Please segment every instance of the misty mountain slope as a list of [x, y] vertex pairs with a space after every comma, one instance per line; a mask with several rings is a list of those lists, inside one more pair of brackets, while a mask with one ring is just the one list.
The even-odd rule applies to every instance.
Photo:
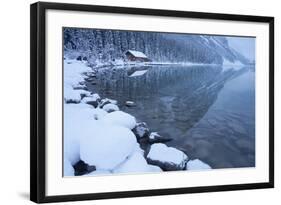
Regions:
[[81, 55], [86, 57], [90, 63], [106, 63], [118, 60], [124, 60], [124, 52], [128, 50], [135, 50], [143, 52], [154, 62], [181, 62], [204, 63], [222, 64], [225, 59], [231, 62], [239, 61], [244, 64], [248, 64], [248, 60], [229, 46], [226, 38], [220, 36], [198, 35], [174, 34], [150, 32], [137, 32], [105, 30], [74, 28], [65, 28], [63, 33], [64, 41], [64, 54], [70, 58], [75, 58]]

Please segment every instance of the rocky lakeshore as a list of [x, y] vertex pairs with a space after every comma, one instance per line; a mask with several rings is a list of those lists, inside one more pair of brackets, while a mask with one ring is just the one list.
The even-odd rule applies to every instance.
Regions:
[[[107, 98], [96, 93], [88, 91], [84, 81], [95, 83], [96, 73], [99, 71], [90, 67], [83, 61], [65, 59], [64, 62], [64, 176], [73, 176], [88, 175], [86, 176], [125, 173], [159, 172], [166, 171], [193, 170], [212, 169], [209, 165], [198, 159], [190, 159], [184, 152], [173, 147], [168, 147], [165, 143], [174, 139], [168, 137], [162, 136], [160, 130], [154, 130], [145, 123], [147, 122], [137, 121], [135, 117], [128, 113], [124, 112], [119, 109], [120, 105], [116, 100]], [[134, 102], [126, 101], [125, 106], [135, 106]]]

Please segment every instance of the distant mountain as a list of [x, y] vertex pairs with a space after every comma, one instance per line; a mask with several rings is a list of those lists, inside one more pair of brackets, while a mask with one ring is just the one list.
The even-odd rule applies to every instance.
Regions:
[[150, 60], [158, 62], [182, 62], [205, 63], [223, 64], [224, 59], [230, 62], [238, 61], [244, 64], [248, 64], [250, 62], [245, 57], [230, 47], [226, 38], [221, 36], [200, 35], [188, 34], [161, 33], [153, 32], [136, 32], [112, 30], [86, 29], [74, 28], [64, 28], [64, 47], [65, 55], [71, 58], [75, 58], [80, 55], [85, 56], [92, 63], [102, 63], [120, 60], [124, 60], [124, 53], [128, 50], [134, 50], [143, 52]]

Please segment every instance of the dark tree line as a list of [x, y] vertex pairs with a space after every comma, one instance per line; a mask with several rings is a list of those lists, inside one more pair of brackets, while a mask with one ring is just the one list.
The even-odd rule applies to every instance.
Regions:
[[[210, 41], [207, 45], [205, 40], [198, 35], [192, 35], [172, 34], [152, 32], [135, 32], [111, 30], [86, 29], [76, 28], [64, 28], [64, 50], [66, 55], [73, 55], [72, 57], [80, 55], [85, 56], [91, 62], [100, 62], [102, 63], [111, 62], [124, 57], [124, 53], [127, 49], [140, 51], [147, 55], [151, 60], [161, 62], [185, 62], [208, 63], [222, 63], [222, 56], [226, 56], [231, 61], [237, 56], [229, 50], [226, 38], [221, 37], [216, 41], [223, 46], [219, 46], [215, 44], [211, 45], [212, 41]], [[205, 38], [210, 38], [206, 36]]]

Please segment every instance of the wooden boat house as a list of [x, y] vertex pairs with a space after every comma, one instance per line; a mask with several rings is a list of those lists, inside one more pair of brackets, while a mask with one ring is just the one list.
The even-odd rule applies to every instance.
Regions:
[[125, 55], [128, 61], [144, 62], [151, 62], [151, 60], [143, 53], [139, 51], [131, 50], [127, 50], [125, 53]]

